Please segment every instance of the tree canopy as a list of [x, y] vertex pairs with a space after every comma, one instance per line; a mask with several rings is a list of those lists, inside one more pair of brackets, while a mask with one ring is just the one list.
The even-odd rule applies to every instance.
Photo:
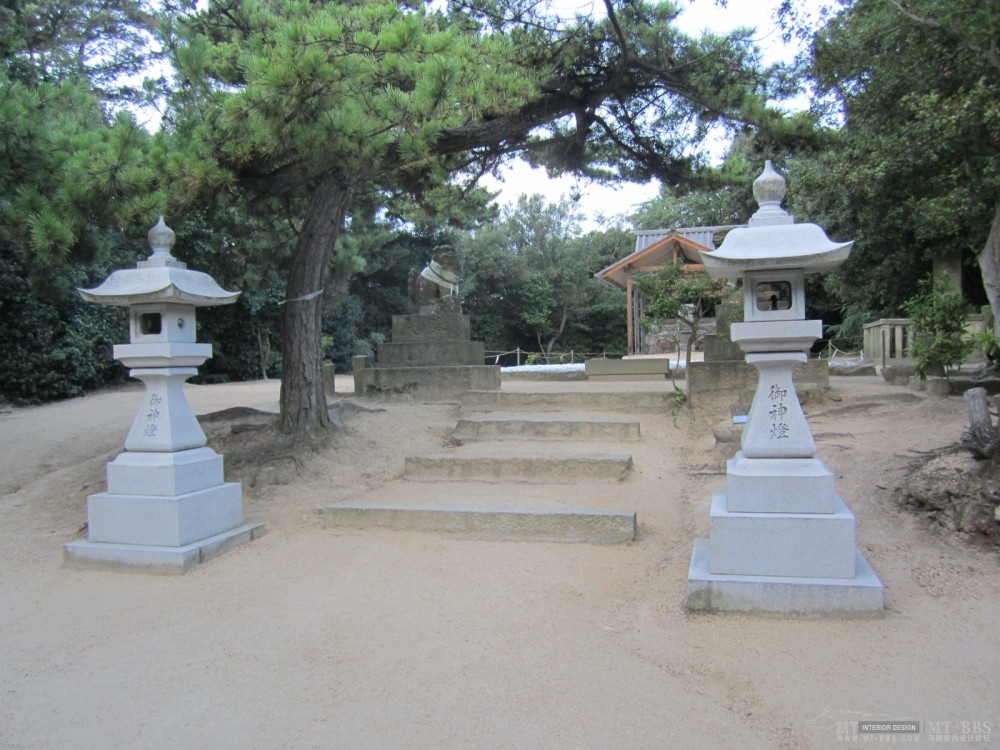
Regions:
[[297, 433], [328, 424], [320, 367], [321, 297], [331, 256], [357, 197], [375, 191], [409, 195], [424, 215], [438, 215], [466, 194], [453, 176], [483, 174], [512, 153], [525, 150], [555, 170], [577, 170], [619, 178], [657, 178], [674, 184], [692, 173], [698, 139], [709, 123], [741, 120], [760, 110], [769, 79], [752, 44], [709, 35], [695, 41], [678, 32], [672, 23], [678, 11], [672, 3], [606, 3], [604, 15], [565, 19], [545, 14], [534, 3], [454, 3], [439, 11], [379, 0], [340, 4], [219, 0], [199, 11], [170, 18], [164, 42], [179, 75], [161, 140], [165, 200], [180, 209], [219, 191], [243, 191], [254, 200], [275, 200], [287, 209], [297, 228], [284, 313], [282, 408], [284, 430]]
[[[767, 107], [768, 97], [789, 92], [794, 71], [763, 67], [749, 31], [689, 38], [675, 27], [680, 3], [607, 2], [589, 15], [560, 16], [528, 0], [476, 0], [439, 5], [363, 0], [326, 5], [292, 0], [214, 0], [202, 6], [132, 2], [86, 3], [0, 3], [0, 237], [9, 278], [42, 279], [54, 263], [81, 264], [84, 277], [145, 249], [139, 240], [161, 211], [191, 244], [192, 260], [246, 292], [239, 309], [204, 324], [241, 352], [221, 348], [206, 377], [265, 373], [279, 368], [270, 346], [280, 341], [284, 429], [301, 433], [327, 424], [320, 366], [325, 353], [347, 362], [351, 337], [374, 343], [386, 318], [404, 304], [402, 277], [436, 243], [464, 244], [476, 295], [474, 324], [487, 340], [575, 346], [575, 341], [609, 342], [614, 298], [574, 281], [622, 256], [631, 242], [616, 229], [581, 237], [573, 226], [547, 240], [562, 208], [527, 202], [497, 221], [475, 180], [518, 155], [555, 173], [570, 172], [607, 181], [658, 179], [664, 192], [633, 218], [637, 228], [742, 222], [752, 210], [748, 187], [766, 156], [782, 167], [789, 180], [789, 208], [801, 220], [820, 222], [833, 237], [856, 240], [854, 254], [810, 299], [852, 328], [876, 315], [899, 314], [938, 248], [958, 248], [981, 269], [986, 293], [996, 310], [1000, 263], [1000, 126], [997, 4], [965, 0], [844, 0], [808, 32], [813, 44], [794, 73], [817, 92], [812, 112], [785, 117]], [[720, 123], [736, 140], [724, 164], [713, 168], [703, 150], [708, 129]], [[156, 133], [145, 130], [128, 107], [156, 106], [163, 118]], [[76, 314], [67, 294], [49, 295], [59, 314], [38, 313], [37, 319], [64, 320]], [[171, 66], [138, 83], [141, 62], [163, 58]]]
[[685, 364], [689, 364], [702, 317], [718, 304], [724, 302], [729, 294], [728, 280], [711, 278], [703, 269], [693, 270], [682, 261], [664, 264], [658, 271], [641, 274], [636, 280], [636, 287], [645, 300], [646, 316], [640, 323], [661, 325], [675, 319], [684, 322], [691, 329], [686, 344]]
[[624, 349], [625, 307], [620, 295], [595, 279], [594, 274], [626, 253], [631, 241], [622, 231], [581, 234], [579, 211], [569, 199], [548, 205], [540, 194], [522, 197], [516, 206], [502, 212], [500, 219], [474, 231], [458, 233], [455, 240], [461, 254], [463, 307], [474, 323], [473, 334], [485, 340], [489, 348], [503, 351], [522, 348], [548, 356], [555, 350], [599, 351]]
[[[984, 285], [995, 312], [999, 312], [996, 285], [1000, 278], [1000, 56], [996, 53], [1000, 29], [1000, 7], [995, 3], [967, 0], [854, 0], [844, 5], [815, 36], [807, 69], [822, 98], [828, 125], [837, 129], [823, 150], [799, 161], [789, 172], [807, 214], [824, 223], [833, 235], [856, 239], [851, 258], [831, 279], [833, 294], [854, 311], [857, 322], [886, 314], [897, 314], [929, 267], [931, 257], [946, 248], [960, 250], [968, 260], [978, 259]], [[998, 236], [989, 242], [991, 224]]]

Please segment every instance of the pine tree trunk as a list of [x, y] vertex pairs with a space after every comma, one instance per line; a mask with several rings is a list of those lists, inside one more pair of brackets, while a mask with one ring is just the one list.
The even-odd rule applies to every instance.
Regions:
[[293, 258], [283, 316], [281, 407], [281, 429], [286, 434], [301, 434], [329, 427], [330, 423], [323, 384], [321, 335], [324, 281], [329, 260], [343, 222], [351, 195], [350, 190], [328, 174], [315, 186]]
[[985, 289], [994, 317], [994, 331], [1000, 341], [1000, 205], [998, 205], [985, 246], [979, 253], [978, 260]]
[[967, 390], [963, 395], [967, 405], [970, 423], [969, 428], [962, 434], [961, 445], [979, 459], [987, 459], [992, 458], [1000, 453], [1000, 426], [994, 427], [989, 410], [989, 404], [986, 390], [980, 387]]

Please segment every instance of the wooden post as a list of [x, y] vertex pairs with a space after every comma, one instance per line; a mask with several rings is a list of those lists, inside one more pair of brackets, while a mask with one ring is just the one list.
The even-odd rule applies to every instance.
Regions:
[[630, 355], [636, 353], [634, 349], [634, 316], [633, 311], [634, 285], [630, 276], [626, 281], [627, 291], [627, 354]]

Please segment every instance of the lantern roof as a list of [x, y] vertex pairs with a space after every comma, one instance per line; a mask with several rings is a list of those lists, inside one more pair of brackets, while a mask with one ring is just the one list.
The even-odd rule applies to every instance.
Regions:
[[785, 180], [767, 160], [764, 170], [754, 183], [753, 190], [759, 205], [748, 226], [730, 231], [721, 246], [711, 253], [702, 252], [702, 259], [707, 272], [713, 277], [739, 280], [747, 271], [801, 269], [807, 274], [828, 272], [847, 260], [854, 242], [835, 242], [829, 239], [823, 229], [816, 224], [806, 223], [796, 224], [793, 216], [780, 207], [785, 194]]
[[175, 233], [165, 224], [162, 215], [158, 222], [149, 232], [147, 236], [153, 252], [147, 260], [138, 262], [136, 268], [115, 271], [96, 288], [78, 290], [85, 300], [95, 303], [129, 307], [133, 305], [160, 302], [172, 302], [192, 305], [197, 307], [222, 305], [234, 303], [240, 292], [232, 292], [222, 289], [209, 274], [188, 269], [185, 263], [179, 261], [171, 255], [170, 251], [175, 241]]

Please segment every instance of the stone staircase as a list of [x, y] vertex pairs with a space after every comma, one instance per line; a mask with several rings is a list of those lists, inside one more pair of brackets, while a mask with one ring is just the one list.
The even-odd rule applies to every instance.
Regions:
[[606, 454], [583, 452], [537, 452], [531, 449], [522, 449], [517, 452], [499, 452], [494, 450], [459, 453], [441, 453], [406, 457], [404, 475], [406, 479], [439, 481], [460, 480], [511, 482], [540, 482], [545, 483], [587, 480], [625, 479], [632, 466], [632, 454]]
[[466, 538], [502, 540], [618, 543], [634, 540], [638, 518], [623, 488], [633, 471], [632, 447], [642, 439], [638, 415], [656, 410], [669, 412], [669, 399], [662, 389], [650, 392], [606, 389], [595, 392], [581, 391], [568, 384], [565, 390], [525, 391], [469, 391], [462, 395], [460, 413], [448, 450], [406, 456], [402, 478], [366, 495], [362, 501], [338, 502], [319, 510], [326, 525], [356, 528], [387, 528], [447, 532]]

